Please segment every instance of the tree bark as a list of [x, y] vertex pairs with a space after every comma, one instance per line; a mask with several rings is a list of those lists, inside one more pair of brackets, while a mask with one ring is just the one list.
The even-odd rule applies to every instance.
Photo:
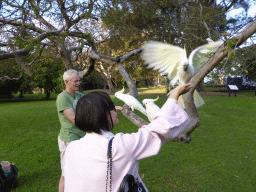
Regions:
[[96, 69], [98, 68], [95, 69], [100, 73], [101, 76], [107, 84], [109, 88], [110, 92], [110, 94], [114, 94], [115, 93], [115, 89], [112, 82], [110, 73], [106, 70], [104, 68], [102, 65], [103, 64], [98, 64], [100, 65], [100, 69]]
[[135, 82], [133, 80], [127, 72], [121, 63], [120, 62], [117, 66], [117, 67], [119, 70], [122, 76], [125, 80], [128, 86], [130, 91], [130, 95], [131, 95], [136, 98], [139, 96], [138, 93]]
[[131, 51], [124, 55], [120, 57], [112, 57], [100, 54], [95, 49], [89, 54], [90, 58], [98, 60], [104, 63], [109, 63], [107, 64], [113, 65], [118, 64], [117, 67], [122, 76], [125, 80], [128, 86], [130, 91], [130, 95], [134, 96], [136, 98], [139, 96], [138, 93], [135, 82], [132, 79], [125, 69], [121, 63], [123, 62], [134, 55], [135, 55], [141, 52], [142, 51], [141, 47], [140, 49], [136, 49]]
[[141, 127], [144, 125], [147, 125], [148, 123], [148, 122], [138, 116], [132, 111], [131, 110], [129, 107], [130, 106], [124, 105], [123, 108], [123, 110], [121, 111], [124, 116], [136, 125], [136, 126]]
[[49, 100], [50, 98], [50, 91], [48, 90], [44, 91], [46, 92], [46, 95], [45, 100]]

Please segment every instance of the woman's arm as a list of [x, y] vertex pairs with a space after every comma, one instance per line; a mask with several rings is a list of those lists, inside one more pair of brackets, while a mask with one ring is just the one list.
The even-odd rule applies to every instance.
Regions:
[[178, 100], [179, 96], [186, 93], [192, 88], [190, 83], [184, 85], [180, 85], [170, 92], [169, 98], [174, 98], [172, 99]]
[[158, 154], [159, 151], [162, 145], [167, 142], [173, 140], [188, 126], [190, 122], [190, 118], [182, 107], [177, 104], [175, 100], [183, 93], [188, 91], [190, 84], [177, 87], [175, 91], [166, 102], [159, 111], [155, 114], [151, 123], [147, 125], [142, 126], [136, 133], [128, 134], [124, 134], [120, 133], [116, 135], [115, 139], [118, 143], [120, 150], [124, 152], [124, 155], [129, 155], [138, 160]]

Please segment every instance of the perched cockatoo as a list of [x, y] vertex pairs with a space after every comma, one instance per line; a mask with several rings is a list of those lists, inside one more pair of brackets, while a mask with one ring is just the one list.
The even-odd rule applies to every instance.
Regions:
[[[177, 82], [180, 84], [184, 84], [188, 83], [191, 78], [194, 74], [200, 67], [202, 65], [210, 58], [211, 54], [215, 52], [221, 46], [223, 42], [222, 40], [216, 41], [215, 42], [207, 38], [208, 43], [197, 48], [191, 52], [191, 53], [188, 59], [187, 56], [186, 50], [174, 45], [153, 41], [150, 41], [143, 46], [142, 51], [141, 57], [145, 62], [146, 65], [148, 65], [148, 68], [153, 68], [153, 70], [157, 70], [161, 73], [167, 74], [172, 86], [174, 86]], [[194, 101], [197, 108], [203, 105], [204, 101], [197, 91], [195, 89], [194, 96]], [[179, 97], [178, 103], [184, 108], [183, 98]]]
[[120, 91], [115, 93], [115, 97], [122, 101], [131, 108], [132, 111], [134, 111], [134, 109], [138, 110], [143, 113], [143, 114], [147, 116], [146, 110], [145, 109], [142, 105], [136, 98], [132, 96], [127, 94], [123, 94], [124, 90], [124, 88]]
[[155, 99], [144, 99], [142, 102], [146, 109], [147, 116], [150, 122], [151, 122], [153, 117], [156, 112], [160, 109], [154, 102], [158, 100], [159, 97]]

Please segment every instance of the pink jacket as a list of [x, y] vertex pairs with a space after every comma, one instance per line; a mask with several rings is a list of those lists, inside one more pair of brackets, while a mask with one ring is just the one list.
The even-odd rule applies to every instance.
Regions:
[[135, 133], [128, 134], [118, 133], [115, 136], [109, 132], [105, 132], [102, 136], [94, 133], [88, 133], [82, 138], [80, 140], [72, 141], [68, 146], [65, 153], [65, 162], [64, 166], [65, 174], [65, 192], [106, 192], [107, 158], [107, 151], [109, 138], [114, 137], [112, 147], [113, 166], [112, 169], [112, 191], [114, 192], [118, 191], [121, 181], [127, 173], [134, 175], [135, 178], [142, 182], [142, 181], [138, 173], [139, 165], [139, 160], [158, 154], [162, 145], [167, 142], [170, 141], [181, 133], [185, 127], [189, 125], [190, 121], [189, 117], [182, 107], [176, 104], [177, 101], [173, 99], [168, 99], [161, 109], [155, 114], [151, 123], [143, 126]]

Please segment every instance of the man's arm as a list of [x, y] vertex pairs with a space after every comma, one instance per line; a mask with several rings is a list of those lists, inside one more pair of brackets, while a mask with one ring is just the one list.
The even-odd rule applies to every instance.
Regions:
[[63, 112], [63, 113], [69, 120], [75, 124], [75, 114], [73, 108], [67, 108], [69, 109], [65, 109]]

